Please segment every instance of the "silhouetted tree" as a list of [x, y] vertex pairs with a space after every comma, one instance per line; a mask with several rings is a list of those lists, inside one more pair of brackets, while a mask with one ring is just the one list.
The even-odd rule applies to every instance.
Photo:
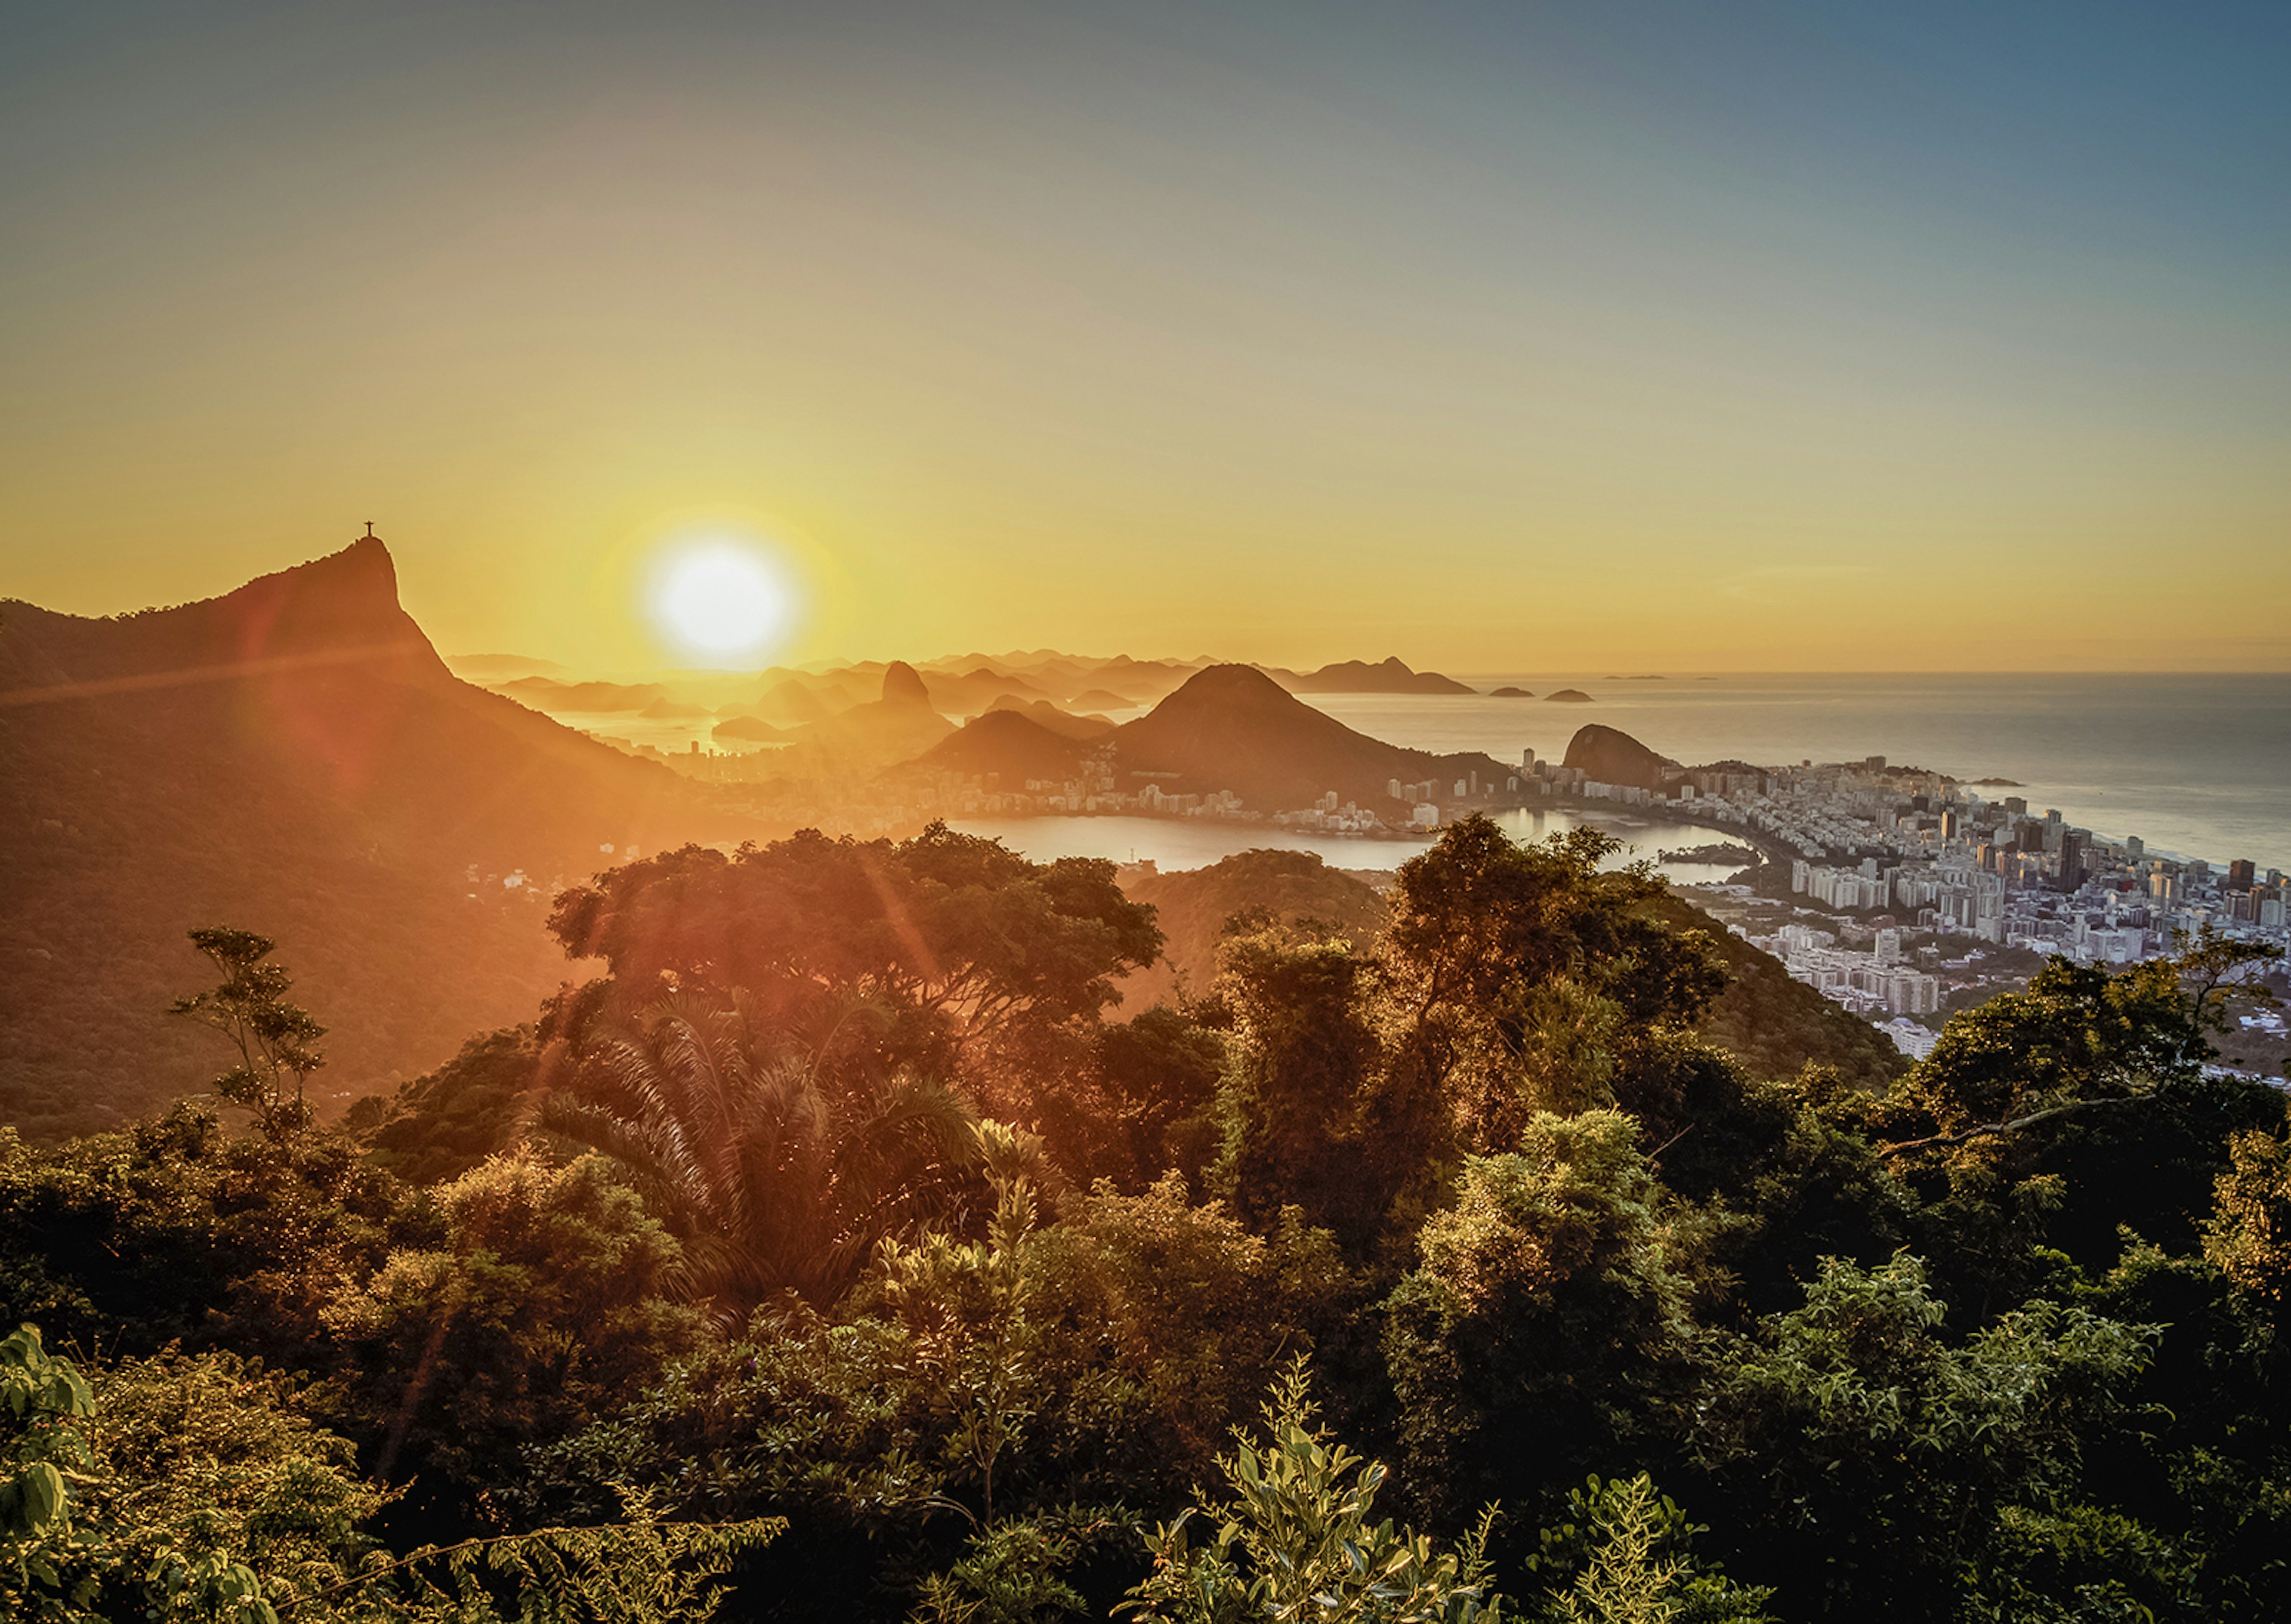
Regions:
[[191, 929], [189, 938], [223, 977], [215, 988], [176, 1001], [170, 1013], [197, 1020], [222, 1033], [237, 1049], [240, 1062], [213, 1081], [213, 1090], [225, 1100], [252, 1112], [265, 1137], [281, 1145], [309, 1126], [313, 1117], [304, 1094], [308, 1076], [326, 1063], [315, 1045], [326, 1031], [309, 1012], [285, 1000], [293, 980], [285, 967], [265, 961], [277, 944], [259, 934], [224, 926]]
[[542, 1106], [542, 1127], [620, 1162], [689, 1253], [689, 1292], [733, 1323], [772, 1294], [792, 1290], [818, 1306], [831, 1306], [857, 1276], [880, 1241], [948, 1213], [973, 1186], [977, 1154], [971, 1110], [945, 1086], [908, 1077], [828, 1083], [803, 1050], [772, 1040], [742, 991], [716, 1005], [682, 995], [655, 1005], [632, 1030], [603, 1034], [576, 1072]]

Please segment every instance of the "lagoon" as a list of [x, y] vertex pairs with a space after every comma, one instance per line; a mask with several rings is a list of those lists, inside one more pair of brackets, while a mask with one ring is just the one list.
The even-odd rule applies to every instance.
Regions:
[[[1427, 848], [1424, 839], [1374, 839], [1326, 835], [1258, 824], [1195, 818], [1162, 818], [1130, 816], [1071, 816], [951, 820], [950, 826], [961, 832], [1001, 840], [1010, 849], [1041, 863], [1067, 856], [1103, 857], [1121, 862], [1150, 861], [1165, 872], [1204, 867], [1246, 849], [1312, 851], [1332, 867], [1359, 872], [1388, 872]], [[1696, 847], [1732, 837], [1662, 816], [1619, 810], [1586, 813], [1572, 809], [1522, 809], [1496, 815], [1495, 821], [1519, 840], [1534, 840], [1588, 823], [1626, 841], [1610, 867], [1643, 858], [1652, 861], [1660, 849]], [[1729, 864], [1657, 864], [1659, 870], [1676, 883], [1710, 883], [1724, 880], [1732, 870]]]

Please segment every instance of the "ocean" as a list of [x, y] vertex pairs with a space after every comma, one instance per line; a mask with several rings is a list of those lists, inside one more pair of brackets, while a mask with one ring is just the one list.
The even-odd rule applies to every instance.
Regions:
[[[1069, 856], [1106, 857], [1121, 862], [1151, 860], [1164, 872], [1202, 868], [1246, 848], [1313, 851], [1333, 867], [1360, 872], [1389, 871], [1427, 848], [1426, 838], [1376, 839], [1316, 834], [1266, 825], [1211, 820], [1084, 815], [949, 820], [955, 831], [999, 839], [1010, 849], [1040, 863]], [[1668, 819], [1649, 808], [1601, 809], [1586, 813], [1555, 809], [1515, 810], [1497, 815], [1497, 821], [1518, 840], [1534, 840], [1587, 823], [1624, 842], [1606, 866], [1645, 860], [1676, 883], [1713, 883], [1725, 880], [1740, 864], [1660, 862], [1659, 853], [1726, 841], [1725, 833]]]
[[[1734, 758], [1761, 765], [1861, 759], [1877, 754], [1962, 779], [2008, 778], [2021, 787], [1982, 789], [1990, 799], [2015, 793], [2110, 840], [2138, 835], [2153, 853], [2291, 869], [2291, 675], [1788, 675], [1636, 679], [1614, 676], [1468, 673], [1479, 695], [1310, 695], [1310, 703], [1358, 730], [1393, 743], [1439, 752], [1474, 750], [1515, 762], [1524, 746], [1557, 759], [1578, 728], [1594, 721], [1620, 729], [1664, 754], [1691, 764]], [[1089, 817], [964, 821], [960, 828], [994, 835], [1038, 860], [1065, 855], [1151, 857], [1166, 868], [1194, 868], [1252, 845], [1315, 850], [1340, 868], [1390, 868], [1420, 848], [1410, 843], [1324, 838], [1239, 824]], [[1602, 815], [1637, 856], [1722, 838], [1649, 815]], [[1523, 837], [1567, 826], [1570, 816], [1515, 814]], [[1681, 881], [1719, 877], [1706, 866], [1663, 865]], [[1539, 696], [1569, 687], [1591, 695], [1590, 703], [1549, 703]], [[1506, 685], [1527, 688], [1535, 699], [1493, 699], [1484, 690]]]
[[1780, 675], [1632, 680], [1580, 676], [1461, 675], [1478, 688], [1516, 685], [1539, 695], [1570, 687], [1592, 695], [1589, 704], [1471, 696], [1323, 695], [1312, 702], [1353, 728], [1393, 742], [1442, 751], [1474, 749], [1514, 760], [1523, 745], [1558, 758], [1577, 728], [1594, 721], [1621, 729], [1661, 753], [1691, 764], [1733, 758], [1762, 765], [1885, 757], [1964, 779], [2006, 777], [2022, 787], [1982, 789], [1984, 796], [2024, 795], [2037, 811], [2057, 807], [2069, 821], [2114, 840], [2136, 834], [2152, 850], [2221, 864], [2236, 857], [2291, 870], [2291, 675]]

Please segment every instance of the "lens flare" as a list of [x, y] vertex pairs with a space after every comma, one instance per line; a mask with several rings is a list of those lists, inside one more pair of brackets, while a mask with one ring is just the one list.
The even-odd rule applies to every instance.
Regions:
[[792, 618], [794, 593], [770, 558], [753, 544], [719, 538], [677, 544], [663, 553], [655, 567], [650, 600], [652, 614], [662, 632], [692, 658], [706, 665], [737, 665], [759, 657], [784, 637]]

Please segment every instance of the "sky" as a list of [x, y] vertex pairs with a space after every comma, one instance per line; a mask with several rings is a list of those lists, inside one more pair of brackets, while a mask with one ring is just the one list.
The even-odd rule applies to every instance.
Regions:
[[915, 657], [1023, 647], [1309, 663], [1360, 656], [1459, 670], [2291, 670], [2291, 7], [2192, 4], [83, 4], [15, 0], [0, 12], [0, 594], [88, 615], [197, 598], [344, 544], [371, 520], [397, 559], [403, 600], [446, 653], [518, 652], [599, 671], [695, 662], [654, 610], [663, 559], [687, 548], [747, 549], [788, 597], [756, 659]]

